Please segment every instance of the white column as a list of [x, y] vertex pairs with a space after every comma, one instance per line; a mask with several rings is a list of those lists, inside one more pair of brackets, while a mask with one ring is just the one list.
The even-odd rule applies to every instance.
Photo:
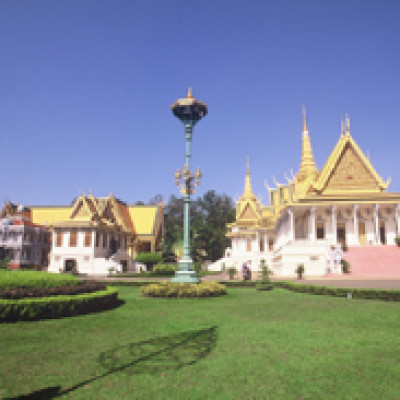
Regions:
[[360, 244], [359, 240], [358, 223], [358, 218], [357, 214], [358, 206], [359, 205], [355, 204], [353, 206], [353, 212], [354, 236], [354, 240], [355, 240], [354, 244]]
[[375, 204], [375, 244], [382, 244], [380, 243], [379, 226], [379, 204]]
[[316, 240], [316, 221], [315, 212], [315, 208], [313, 205], [310, 210], [311, 222], [311, 231], [310, 229], [311, 236], [311, 240], [314, 241]]
[[397, 232], [397, 237], [400, 237], [400, 204], [397, 204], [396, 211], [396, 216]]
[[334, 243], [336, 246], [337, 242], [337, 228], [336, 211], [337, 207], [336, 206], [332, 206], [332, 230]]
[[256, 246], [255, 248], [258, 253], [260, 252], [260, 237], [259, 230], [257, 230], [256, 233], [255, 238], [256, 236]]
[[288, 209], [289, 219], [289, 238], [292, 242], [293, 241], [295, 237], [294, 224], [294, 213], [292, 209], [290, 208]]

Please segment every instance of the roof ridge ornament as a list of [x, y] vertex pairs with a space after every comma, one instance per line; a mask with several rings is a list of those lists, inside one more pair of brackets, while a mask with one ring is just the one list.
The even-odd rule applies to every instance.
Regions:
[[346, 114], [345, 117], [345, 135], [350, 135], [350, 118], [349, 114]]

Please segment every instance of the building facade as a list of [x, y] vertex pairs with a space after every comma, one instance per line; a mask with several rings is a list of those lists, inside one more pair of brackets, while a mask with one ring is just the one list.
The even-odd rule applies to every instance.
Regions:
[[395, 240], [400, 234], [400, 193], [391, 193], [386, 191], [390, 180], [384, 181], [354, 140], [350, 132], [350, 122], [349, 118], [342, 122], [340, 138], [322, 169], [318, 170], [315, 163], [305, 113], [304, 111], [303, 121], [301, 162], [297, 174], [287, 179], [287, 184], [276, 183], [276, 187], [267, 187], [269, 198], [269, 205], [265, 207], [252, 191], [249, 167], [247, 166], [244, 191], [236, 206], [236, 221], [227, 226], [227, 235], [231, 240], [232, 246], [226, 250], [225, 257], [213, 265], [211, 269], [220, 269], [223, 262], [226, 267], [233, 266], [239, 269], [242, 262], [250, 262], [252, 270], [258, 271], [261, 259], [265, 260], [276, 275], [293, 276], [298, 265], [303, 263], [308, 275], [323, 275], [328, 272], [340, 274], [341, 270], [333, 260], [344, 246], [364, 246], [395, 245]]
[[[107, 274], [111, 271], [119, 272], [136, 270], [134, 260], [139, 251], [155, 251], [163, 238], [164, 228], [164, 205], [160, 203], [155, 205], [129, 205], [111, 195], [107, 197], [96, 197], [91, 194], [87, 196], [81, 195], [75, 199], [71, 206], [31, 206], [23, 208], [23, 213], [18, 218], [23, 218], [25, 226], [25, 247], [14, 254], [27, 255], [37, 254], [36, 248], [42, 239], [35, 239], [35, 251], [27, 248], [27, 241], [32, 242], [28, 226], [34, 227], [33, 233], [47, 233], [47, 247], [43, 247], [42, 252], [43, 258], [46, 250], [46, 257], [35, 263], [38, 268], [46, 268], [51, 272], [74, 272], [93, 274]], [[9, 232], [18, 230], [10, 227], [10, 221], [17, 216], [17, 206], [11, 207], [6, 204], [3, 208], [3, 213], [13, 217], [5, 219], [3, 231], [8, 233], [0, 235], [0, 246], [7, 244], [6, 252], [11, 255], [10, 243], [20, 243], [12, 239]], [[17, 259], [13, 256], [13, 266], [18, 269]]]
[[3, 216], [0, 220], [0, 247], [1, 259], [9, 259], [9, 268], [14, 269], [46, 269], [48, 265], [48, 259], [50, 247], [50, 233], [49, 229], [43, 226], [33, 224], [30, 220], [21, 213], [18, 215]]

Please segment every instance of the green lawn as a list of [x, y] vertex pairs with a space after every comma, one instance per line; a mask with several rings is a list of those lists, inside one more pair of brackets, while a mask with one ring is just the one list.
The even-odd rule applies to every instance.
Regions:
[[253, 289], [229, 289], [229, 295], [220, 298], [176, 300], [141, 298], [137, 287], [120, 287], [120, 297], [126, 303], [116, 309], [95, 314], [57, 320], [0, 324], [0, 397], [5, 398], [31, 394], [42, 390], [39, 395], [24, 398], [123, 399], [334, 399], [400, 399], [400, 304], [300, 294], [277, 289], [270, 292], [258, 292]]

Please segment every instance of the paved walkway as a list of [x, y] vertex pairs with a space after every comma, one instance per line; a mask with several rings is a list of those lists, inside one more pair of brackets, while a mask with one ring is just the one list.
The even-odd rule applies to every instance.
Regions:
[[[296, 282], [306, 284], [323, 285], [336, 287], [359, 288], [392, 289], [400, 289], [400, 276], [396, 277], [370, 277], [366, 278], [350, 274], [348, 275], [333, 275], [322, 277], [306, 277], [301, 280], [296, 279], [292, 277], [271, 277], [271, 281], [278, 280], [283, 281], [281, 280]], [[164, 281], [169, 279], [167, 278], [123, 278], [118, 276], [111, 278], [106, 275], [98, 275], [94, 276], [87, 276], [86, 279], [104, 280], [111, 281]], [[229, 280], [228, 274], [225, 272], [217, 275], [210, 275], [200, 278], [204, 281], [225, 281]], [[233, 281], [241, 281], [238, 277]], [[255, 274], [253, 274], [253, 278], [256, 279]]]

